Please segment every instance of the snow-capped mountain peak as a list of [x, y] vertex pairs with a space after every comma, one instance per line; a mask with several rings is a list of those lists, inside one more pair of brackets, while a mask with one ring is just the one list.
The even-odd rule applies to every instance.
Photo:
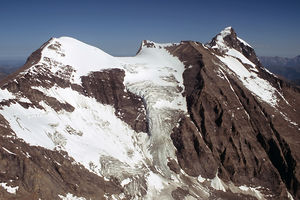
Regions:
[[71, 74], [75, 83], [80, 83], [80, 77], [87, 74], [92, 71], [97, 71], [102, 70], [108, 68], [117, 68], [121, 65], [118, 59], [110, 55], [98, 48], [84, 43], [80, 41], [70, 37], [61, 37], [59, 38], [53, 38], [48, 41], [42, 48], [40, 61], [35, 65], [42, 65], [50, 67], [51, 72], [55, 73], [60, 70], [64, 66], [70, 66], [76, 73]]
[[19, 72], [1, 82], [0, 97], [0, 157], [4, 161], [0, 163], [0, 196], [6, 199], [51, 199], [190, 199], [240, 198], [245, 199], [285, 198], [293, 196], [299, 197], [299, 169], [295, 167], [300, 162], [297, 156], [299, 150], [300, 96], [299, 91], [266, 71], [257, 60], [254, 50], [245, 42], [238, 38], [233, 28], [227, 27], [206, 46], [198, 42], [186, 41], [175, 43], [161, 44], [144, 39], [136, 56], [130, 57], [114, 57], [97, 48], [69, 37], [52, 38], [30, 56], [27, 62]]
[[250, 45], [240, 38], [239, 38], [233, 28], [229, 26], [230, 27], [227, 27], [214, 37], [207, 45], [208, 46], [214, 49], [217, 49], [221, 51], [225, 51], [229, 48], [233, 48], [241, 52], [244, 45], [245, 46], [252, 48]]
[[225, 37], [228, 35], [232, 34], [236, 34], [234, 30], [231, 26], [229, 26], [225, 28], [218, 34], [220, 35], [224, 38]]

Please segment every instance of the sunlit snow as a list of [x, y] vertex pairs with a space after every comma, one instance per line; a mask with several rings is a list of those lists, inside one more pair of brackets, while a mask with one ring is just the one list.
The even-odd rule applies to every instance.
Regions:
[[7, 185], [7, 183], [0, 183], [0, 186], [4, 188], [7, 192], [12, 194], [16, 194], [17, 190], [18, 192], [19, 186], [13, 187]]
[[232, 71], [229, 71], [229, 74], [233, 72], [250, 91], [257, 96], [262, 100], [268, 103], [273, 106], [277, 105], [278, 100], [276, 95], [277, 91], [269, 82], [261, 78], [257, 75], [257, 73], [251, 71], [244, 67], [240, 61], [233, 57], [229, 56], [216, 56]]
[[31, 145], [41, 146], [50, 149], [58, 148], [67, 151], [75, 160], [94, 172], [100, 174], [100, 169], [99, 160], [102, 155], [111, 156], [133, 167], [139, 164], [141, 165], [142, 153], [138, 151], [138, 147], [134, 143], [134, 137], [136, 133], [124, 122], [115, 116], [113, 106], [100, 104], [95, 99], [86, 97], [69, 88], [64, 89], [60, 88], [52, 88], [48, 90], [40, 89], [48, 94], [59, 99], [69, 100], [67, 102], [76, 108], [73, 112], [61, 111], [57, 113], [50, 107], [43, 102], [39, 103], [46, 109], [43, 110], [31, 108], [25, 109], [19, 104], [13, 104], [9, 107], [5, 107], [0, 113], [9, 121], [12, 128], [17, 135]]
[[65, 200], [86, 200], [86, 198], [82, 197], [78, 197], [70, 193], [67, 193], [66, 196], [60, 195], [58, 195], [60, 199]]

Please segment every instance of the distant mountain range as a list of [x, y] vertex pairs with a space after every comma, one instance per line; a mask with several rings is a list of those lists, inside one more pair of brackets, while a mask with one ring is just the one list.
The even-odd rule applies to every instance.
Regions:
[[264, 66], [272, 72], [289, 80], [293, 82], [298, 85], [300, 85], [300, 55], [297, 56], [293, 58], [277, 57], [279, 56], [273, 57], [259, 57], [260, 60], [263, 65]]
[[2, 79], [8, 75], [14, 72], [19, 68], [25, 63], [25, 60], [15, 59], [12, 59], [8, 60], [0, 60], [0, 80]]

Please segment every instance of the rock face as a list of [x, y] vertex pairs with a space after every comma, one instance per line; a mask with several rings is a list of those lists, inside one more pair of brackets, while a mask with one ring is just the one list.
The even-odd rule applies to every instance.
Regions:
[[[295, 129], [287, 131], [281, 130], [285, 119], [285, 115], [275, 118], [276, 112], [268, 105], [260, 102], [237, 80], [229, 74], [223, 74], [224, 78], [215, 75], [217, 59], [215, 61], [212, 53], [200, 44], [192, 42], [184, 42], [178, 47], [169, 48], [170, 52], [176, 56], [181, 55], [181, 60], [188, 66], [193, 66], [185, 71], [183, 75], [185, 82], [186, 94], [188, 110], [190, 116], [189, 120], [183, 119], [179, 127], [175, 129], [172, 139], [178, 151], [177, 154], [179, 162], [183, 169], [188, 168], [186, 171], [190, 175], [210, 178], [218, 172], [219, 177], [223, 180], [230, 180], [239, 184], [253, 185], [258, 184], [273, 191], [278, 199], [282, 193], [284, 183], [296, 196], [299, 191], [299, 179], [295, 161], [297, 149], [293, 149], [296, 154], [292, 155], [291, 146], [297, 146], [295, 142], [288, 143], [286, 142], [291, 135], [295, 138], [299, 138], [299, 129]], [[289, 86], [285, 86], [281, 91], [294, 93]], [[280, 85], [281, 80], [272, 80], [276, 82]], [[282, 105], [281, 109], [284, 107], [291, 107], [287, 105]], [[267, 77], [267, 72], [262, 71], [259, 73], [265, 73]], [[294, 117], [296, 121], [300, 117]], [[291, 127], [288, 123], [286, 127]], [[200, 132], [202, 137], [198, 137]], [[189, 80], [195, 80], [193, 83]], [[287, 112], [294, 112], [290, 110]]]
[[300, 199], [299, 143], [300, 139], [300, 91], [267, 71], [258, 60], [252, 47], [237, 36], [232, 28], [228, 27], [215, 37], [206, 45], [191, 40], [173, 44], [159, 44], [145, 39], [135, 57], [113, 57], [98, 49], [71, 38], [51, 39], [29, 57], [24, 67], [1, 82], [0, 99], [0, 197], [6, 199], [185, 199]]
[[115, 110], [115, 114], [124, 121], [131, 126], [131, 128], [137, 132], [148, 132], [147, 128], [148, 128], [145, 112], [145, 107], [143, 103], [142, 98], [128, 91], [127, 92], [123, 83], [125, 74], [125, 71], [120, 69], [111, 69], [98, 72], [94, 72], [89, 75], [82, 78], [82, 83], [83, 89], [87, 95], [96, 98], [100, 103], [114, 106]]

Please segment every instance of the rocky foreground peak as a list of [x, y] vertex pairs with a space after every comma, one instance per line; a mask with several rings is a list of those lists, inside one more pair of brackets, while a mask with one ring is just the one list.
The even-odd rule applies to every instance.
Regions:
[[184, 41], [172, 44], [160, 44], [145, 40], [136, 56], [132, 57], [114, 57], [97, 48], [68, 37], [52, 38], [31, 55], [22, 69], [0, 83], [0, 198], [7, 199], [198, 199], [299, 199], [300, 163], [299, 151], [300, 137], [300, 91], [267, 71], [259, 62], [252, 47], [238, 37], [232, 28], [228, 27], [215, 37], [206, 45], [192, 41]]

